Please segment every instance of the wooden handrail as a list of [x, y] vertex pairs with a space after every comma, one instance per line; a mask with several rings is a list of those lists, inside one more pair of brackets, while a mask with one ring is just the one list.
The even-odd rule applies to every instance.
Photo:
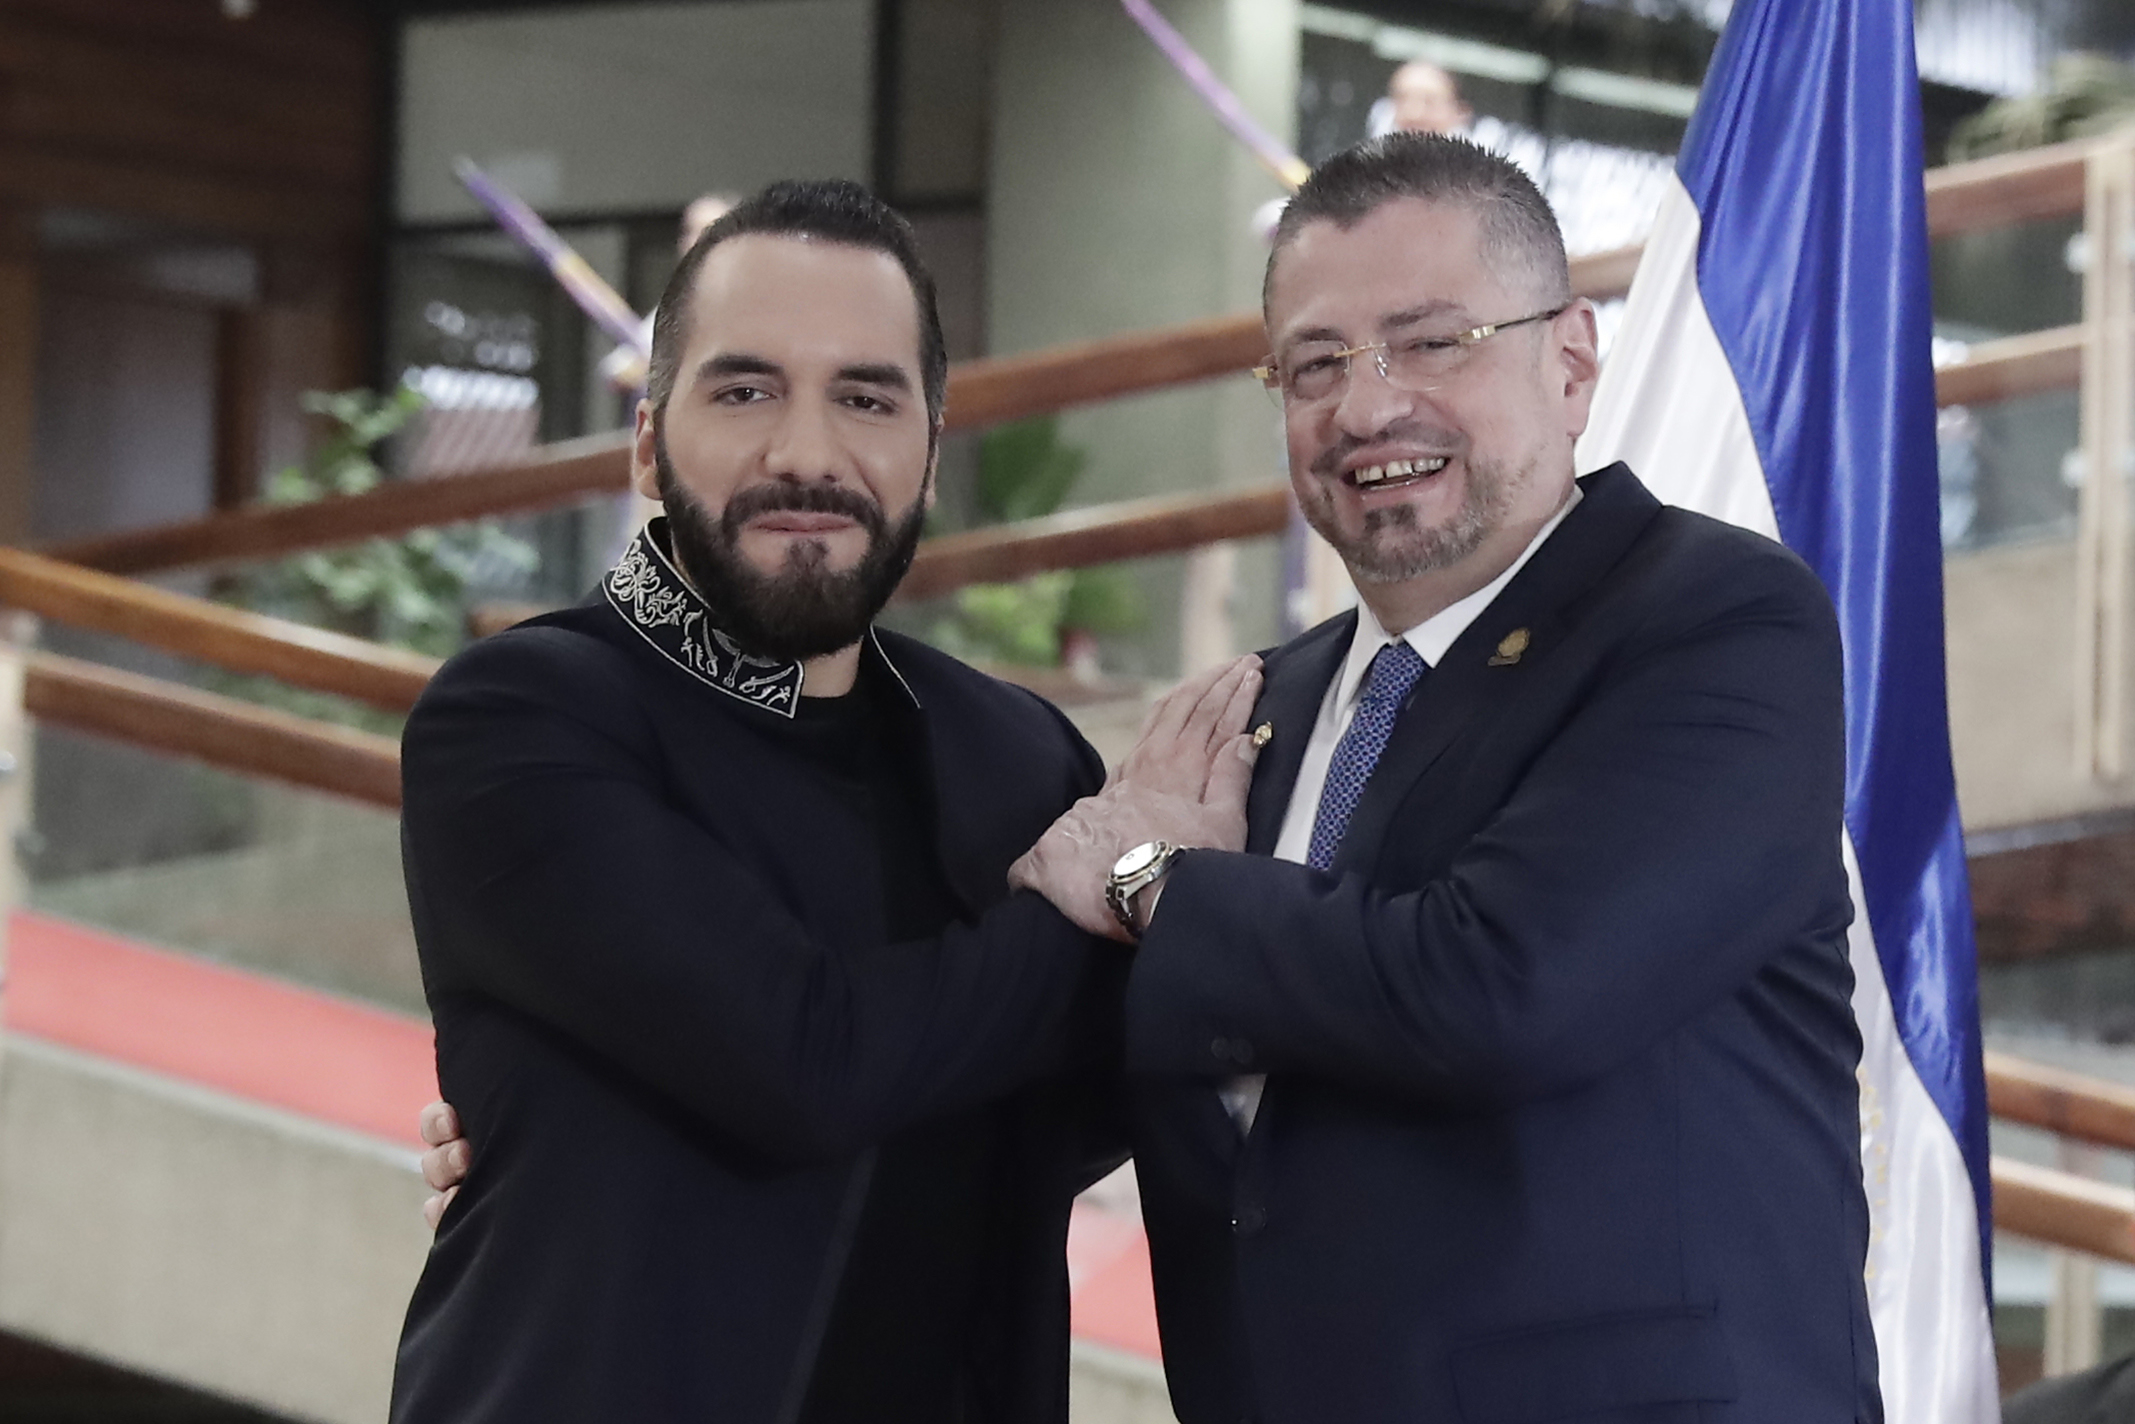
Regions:
[[[275, 779], [390, 809], [399, 807], [399, 750], [389, 738], [309, 720], [215, 694], [41, 652], [30, 653], [25, 671], [24, 704], [30, 715], [61, 726], [191, 758], [238, 774]], [[34, 556], [0, 549], [0, 597], [54, 619], [119, 633], [196, 657], [397, 706], [411, 701], [431, 666], [427, 661], [324, 634], [131, 584], [116, 598], [111, 577], [57, 567]], [[943, 541], [939, 579], [994, 578], [1026, 571], [1031, 552], [1073, 563], [1077, 543], [1104, 529], [1148, 552], [1242, 534], [1209, 529], [1211, 510], [1251, 533], [1287, 514], [1285, 491], [1276, 486], [1212, 501], [1146, 500], [1101, 522], [1059, 516], [1021, 542], [988, 540], [991, 530]], [[2135, 1192], [1998, 1157], [1992, 1167], [1997, 1228], [2062, 1247], [2135, 1264]], [[2094, 1143], [2135, 1151], [2135, 1090], [1990, 1052], [1986, 1063], [1990, 1105], [1995, 1115]]]
[[1994, 1116], [2040, 1128], [2089, 1143], [2135, 1152], [2135, 1088], [2023, 1060], [2004, 1053], [1990, 1051], [1985, 1054], [1986, 1077], [1990, 1110]]
[[2080, 381], [2084, 332], [2080, 326], [2068, 326], [1976, 343], [1964, 360], [1939, 368], [1936, 374], [1937, 399], [1940, 406], [1982, 404], [2050, 390], [2075, 388]]
[[[546, 448], [530, 463], [496, 470], [384, 485], [368, 493], [291, 506], [258, 506], [197, 521], [58, 544], [43, 550], [50, 558], [108, 572], [132, 575], [269, 558], [461, 520], [565, 504], [595, 494], [620, 492], [627, 484], [627, 456], [623, 436], [604, 436]], [[2075, 385], [2080, 374], [2081, 328], [2065, 328], [1978, 343], [1966, 360], [1937, 371], [1938, 399], [1945, 405], [1977, 403]], [[1102, 544], [1083, 542], [1080, 564], [1192, 546], [1173, 543], [1105, 557]], [[1058, 369], [1078, 381], [1093, 382], [1096, 360], [1079, 367], [1063, 359]], [[989, 376], [988, 401], [1007, 402], [1013, 383]], [[1002, 526], [985, 532], [988, 545], [1006, 545], [1021, 526]], [[906, 597], [941, 592], [952, 585], [924, 582], [906, 589]], [[929, 552], [936, 540], [921, 547], [920, 567], [941, 556], [947, 569], [956, 560]], [[1234, 515], [1212, 512], [1208, 526], [1226, 529]], [[1238, 496], [1198, 496], [1220, 506]], [[1017, 567], [1017, 559], [1003, 553], [999, 567]], [[1031, 531], [1034, 537], [1053, 538], [1049, 527]], [[1140, 520], [1122, 505], [1123, 523]], [[1036, 562], [1024, 570], [1065, 565]]]
[[322, 723], [215, 694], [33, 650], [26, 658], [23, 693], [24, 706], [30, 716], [62, 726], [193, 759], [245, 776], [270, 778], [344, 796], [387, 809], [399, 808], [399, 748], [390, 738]]
[[[1287, 490], [1278, 483], [1234, 491], [1162, 496], [1086, 508], [1037, 519], [935, 537], [924, 541], [898, 596], [904, 599], [937, 596], [969, 583], [1013, 580], [1035, 573], [1186, 550], [1213, 542], [1279, 534], [1288, 519]], [[2082, 329], [2067, 327], [1978, 343], [1959, 361], [1936, 372], [1938, 402], [1944, 406], [1991, 401], [2075, 385], [2080, 375]]]
[[[627, 489], [627, 439], [605, 434], [546, 448], [523, 461], [485, 471], [384, 485], [370, 493], [297, 506], [260, 506], [178, 524], [54, 544], [43, 552], [87, 567], [131, 575], [259, 560], [488, 515], [529, 512]], [[1245, 313], [1015, 356], [960, 363], [951, 373], [947, 420], [951, 429], [975, 429], [1033, 415], [1241, 372], [1259, 360], [1265, 344], [1257, 314]], [[1941, 235], [2082, 211], [2088, 140], [1933, 169], [1925, 176], [1929, 231]], [[1946, 405], [2074, 385], [2080, 354], [2073, 328], [1981, 344], [1971, 360], [1937, 378]], [[1642, 249], [1629, 247], [1580, 258], [1573, 263], [1574, 290], [1598, 299], [1628, 290]]]
[[110, 573], [135, 576], [184, 568], [212, 568], [257, 561], [503, 514], [524, 513], [573, 503], [595, 495], [621, 493], [628, 488], [628, 436], [608, 434], [538, 448], [521, 461], [496, 468], [433, 478], [391, 481], [362, 494], [333, 497], [303, 504], [258, 504], [198, 519], [54, 543], [38, 550], [54, 559]]
[[[538, 511], [628, 489], [628, 437], [609, 433], [545, 447], [525, 460], [501, 467], [430, 479], [391, 482], [366, 493], [297, 505], [258, 505], [195, 520], [51, 544], [40, 551], [53, 558], [103, 571], [135, 576], [181, 568], [226, 566], [488, 516]], [[1245, 372], [1265, 356], [1265, 335], [1257, 312], [1013, 355], [959, 363], [951, 372], [945, 418], [949, 430], [977, 429], [1078, 406]], [[1575, 261], [1574, 286], [1584, 295], [1606, 296], [1627, 288], [1640, 251], [1629, 247]]]
[[944, 419], [949, 430], [974, 430], [1130, 395], [1146, 393], [1247, 371], [1262, 361], [1268, 348], [1259, 313], [1242, 314], [1066, 345], [1027, 354], [961, 362], [952, 370]]
[[1996, 1156], [1990, 1166], [1996, 1229], [2050, 1244], [2117, 1261], [2135, 1263], [2135, 1191]]
[[438, 665], [434, 659], [300, 624], [254, 614], [17, 550], [0, 549], [0, 605], [22, 609], [73, 627], [107, 633], [231, 671], [267, 675], [298, 686], [350, 697], [390, 710], [403, 711], [411, 706]]
[[1239, 491], [1160, 496], [1070, 511], [1045, 517], [940, 536], [923, 541], [911, 569], [897, 591], [900, 600], [935, 596], [973, 583], [1010, 581], [1037, 573], [1186, 550], [1215, 542], [1279, 534], [1289, 521], [1290, 496], [1286, 484], [1266, 484]]
[[[194, 599], [36, 554], [0, 549], [0, 601], [72, 626], [110, 633], [229, 670], [270, 675], [296, 685], [345, 695], [395, 711], [409, 708], [437, 666], [433, 660], [367, 642]], [[1285, 487], [1272, 483], [1231, 492], [1163, 496], [1092, 508], [926, 540], [899, 592], [902, 599], [936, 596], [972, 583], [1016, 579], [1033, 573], [1181, 551], [1220, 541], [1277, 535], [1289, 519]], [[1967, 360], [1937, 373], [1938, 396], [1946, 403], [1993, 399], [2072, 383], [2080, 356], [2080, 332], [2064, 329], [1979, 344]], [[377, 499], [368, 495], [262, 512], [263, 520], [302, 515], [306, 539], [322, 542], [326, 531], [347, 532], [346, 508]], [[498, 475], [458, 477], [403, 485], [434, 501], [428, 508], [468, 508], [442, 499], [425, 488], [477, 481], [496, 487]], [[548, 469], [583, 468], [594, 454], [557, 452]]]
[[[2135, 1191], [1997, 1156], [1991, 1163], [1995, 1227], [2050, 1244], [2135, 1264]], [[2123, 1150], [2135, 1150], [2135, 1088], [1989, 1051], [1984, 1056], [1989, 1109], [1996, 1118], [2041, 1128], [2080, 1141]]]
[[1927, 227], [1936, 238], [2083, 212], [2085, 203], [2087, 161], [2099, 140], [2082, 139], [1929, 169], [1925, 178]]

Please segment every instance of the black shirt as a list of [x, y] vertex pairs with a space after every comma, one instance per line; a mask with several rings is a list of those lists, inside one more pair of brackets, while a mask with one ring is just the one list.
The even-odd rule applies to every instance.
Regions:
[[[881, 1144], [838, 1295], [823, 1337], [802, 1424], [887, 1424], [899, 1420], [952, 1424], [964, 1415], [964, 1365], [994, 1184], [995, 1142], [990, 1110], [980, 1109], [918, 1124]], [[866, 663], [853, 693], [837, 698], [802, 698], [787, 730], [800, 753], [821, 768], [839, 792], [849, 797], [874, 828], [887, 943], [936, 936], [961, 913], [939, 865], [926, 754], [918, 723], [897, 690], [882, 687], [882, 670]]]

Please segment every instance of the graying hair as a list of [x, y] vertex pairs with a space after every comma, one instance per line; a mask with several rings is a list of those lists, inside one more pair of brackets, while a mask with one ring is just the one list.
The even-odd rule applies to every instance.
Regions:
[[1397, 132], [1347, 148], [1317, 167], [1283, 212], [1274, 234], [1262, 293], [1265, 308], [1278, 258], [1308, 223], [1328, 220], [1346, 231], [1388, 202], [1408, 197], [1467, 208], [1479, 216], [1484, 263], [1502, 280], [1524, 278], [1533, 282], [1547, 302], [1571, 299], [1569, 268], [1561, 232], [1550, 205], [1529, 177], [1509, 160], [1463, 138], [1437, 134]]

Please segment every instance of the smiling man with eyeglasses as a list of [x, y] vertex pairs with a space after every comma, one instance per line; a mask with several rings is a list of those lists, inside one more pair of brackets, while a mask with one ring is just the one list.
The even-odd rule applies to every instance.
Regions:
[[1560, 234], [1544, 198], [1512, 164], [1458, 139], [1396, 134], [1339, 155], [1316, 171], [1280, 220], [1264, 293], [1272, 355], [1260, 375], [1281, 400], [1295, 497], [1348, 567], [1363, 605], [1266, 656], [1244, 852], [1133, 842], [1139, 790], [1122, 782], [1079, 804], [1011, 872], [1087, 927], [1139, 938], [1126, 1007], [1137, 1158], [1173, 1404], [1184, 1423], [1473, 1424], [1845, 1424], [1882, 1418], [1863, 1278], [1866, 1240], [1841, 829], [1843, 755], [1839, 636], [1825, 589], [1778, 543], [1657, 502], [1621, 464], [1575, 479], [1574, 454], [1598, 377], [1594, 311], [1572, 296]]

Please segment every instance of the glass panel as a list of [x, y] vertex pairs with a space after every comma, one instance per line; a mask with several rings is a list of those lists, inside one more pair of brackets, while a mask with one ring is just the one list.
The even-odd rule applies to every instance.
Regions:
[[[1994, 1329], [2002, 1388], [2006, 1393], [2036, 1381], [2043, 1376], [2046, 1305], [2052, 1293], [2053, 1251], [2037, 1242], [1997, 1234], [1994, 1245]], [[2112, 1263], [2098, 1263], [2098, 1296], [2102, 1319], [2100, 1359], [2110, 1361], [2135, 1352], [2135, 1269]]]
[[2010, 1051], [2041, 1058], [2090, 1074], [2135, 1084], [2135, 947], [2090, 953], [1987, 963], [1981, 966], [1982, 1019], [1990, 1036], [2012, 1044]]
[[2082, 313], [2082, 277], [2071, 264], [2071, 247], [2083, 227], [2079, 216], [2001, 226], [1939, 238], [1930, 247], [1930, 273], [1937, 335], [1971, 342], [2078, 323]]
[[1938, 450], [1942, 497], [1942, 531], [1945, 550], [1960, 551], [2020, 540], [2069, 537], [2073, 534], [2078, 498], [2070, 457], [2080, 444], [2080, 403], [2076, 390], [2046, 392], [1991, 404], [1944, 408], [1938, 418]]
[[397, 815], [388, 810], [237, 774], [43, 723], [35, 731], [31, 821], [20, 839], [26, 906], [135, 942], [171, 949], [420, 1014], [424, 1005], [400, 871]]
[[[586, 320], [542, 267], [501, 233], [483, 232], [406, 236], [391, 248], [387, 329], [388, 369], [432, 398], [431, 419], [454, 427], [433, 436], [419, 429], [396, 450], [396, 465], [412, 477], [471, 468], [545, 441], [577, 436], [586, 428]], [[605, 410], [597, 424], [610, 423]]]

